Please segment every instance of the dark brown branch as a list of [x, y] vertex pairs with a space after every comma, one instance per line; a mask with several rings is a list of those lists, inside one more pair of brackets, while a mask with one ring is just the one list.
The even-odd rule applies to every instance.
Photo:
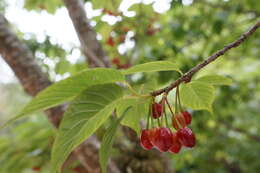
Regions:
[[260, 26], [260, 21], [258, 21], [252, 28], [243, 34], [241, 35], [239, 39], [227, 45], [223, 48], [212, 55], [210, 56], [205, 60], [201, 63], [197, 65], [191, 69], [186, 73], [178, 79], [172, 83], [168, 86], [159, 90], [154, 91], [150, 93], [153, 96], [157, 96], [163, 93], [167, 93], [176, 87], [183, 82], [189, 82], [195, 73], [210, 63], [214, 61], [219, 57], [223, 55], [229, 50], [238, 46], [242, 43], [257, 30]]
[[97, 35], [90, 25], [88, 20], [86, 14], [82, 0], [63, 0], [66, 7], [67, 7], [69, 14], [74, 26], [81, 44], [82, 50], [84, 54], [88, 59], [88, 62], [91, 67], [107, 67], [111, 66], [109, 60], [97, 39]]

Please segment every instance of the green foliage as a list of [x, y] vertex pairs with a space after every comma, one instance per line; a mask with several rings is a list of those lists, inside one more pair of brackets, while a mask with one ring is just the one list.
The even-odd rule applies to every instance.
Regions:
[[116, 11], [119, 6], [121, 2], [121, 0], [92, 0], [93, 8], [99, 8], [97, 9], [104, 8], [105, 8], [109, 10]]
[[121, 121], [125, 117], [127, 112], [132, 108], [130, 107], [126, 108], [123, 113], [118, 119], [114, 120], [113, 121], [110, 126], [107, 130], [103, 137], [99, 153], [99, 158], [102, 171], [102, 173], [106, 173], [107, 171], [107, 165], [109, 157], [110, 152], [112, 148], [113, 142], [114, 141], [116, 132], [119, 125]]
[[212, 104], [214, 100], [214, 97], [215, 91], [214, 87], [209, 84], [203, 82], [193, 81], [189, 83], [183, 85], [180, 91], [180, 96], [183, 104], [186, 106], [195, 110], [199, 110], [203, 109], [208, 110], [212, 112]]
[[58, 171], [60, 172], [61, 167], [63, 163], [72, 150], [80, 144], [86, 139], [90, 136], [103, 124], [112, 113], [119, 101], [122, 96], [122, 88], [114, 84], [106, 84], [104, 85], [97, 85], [89, 88], [84, 91], [76, 98], [72, 102], [72, 103], [66, 112], [59, 128], [59, 131], [54, 144], [52, 151], [52, 172]]
[[146, 98], [126, 98], [121, 100], [117, 107], [117, 113], [119, 116], [123, 115], [123, 113], [126, 109], [127, 107], [132, 106], [132, 109], [131, 109], [127, 112], [125, 117], [121, 122], [121, 124], [129, 127], [136, 131], [137, 134], [140, 134], [141, 127], [140, 126], [140, 119], [147, 115], [149, 110], [150, 101], [150, 97]]
[[128, 69], [123, 71], [123, 74], [127, 75], [130, 74], [141, 72], [148, 72], [165, 71], [176, 71], [182, 74], [182, 73], [179, 69], [177, 65], [177, 64], [167, 61], [155, 61], [157, 62], [152, 62], [136, 65]]
[[203, 82], [214, 85], [230, 85], [232, 84], [232, 80], [228, 78], [218, 75], [205, 75], [207, 76], [198, 77], [200, 78], [196, 79], [196, 81]]
[[124, 81], [124, 76], [119, 72], [112, 69], [108, 69], [98, 68], [96, 69], [86, 70], [78, 74], [56, 83], [45, 89], [38, 94], [32, 101], [28, 103], [22, 111], [15, 117], [8, 122], [9, 124], [19, 118], [37, 111], [43, 110], [64, 103], [65, 101], [69, 101], [78, 95], [82, 91], [90, 86], [100, 84], [110, 83], [118, 81]]
[[45, 10], [50, 13], [55, 13], [56, 9], [60, 7], [61, 7], [62, 3], [62, 1], [58, 0], [25, 0], [24, 8], [25, 8], [29, 10]]
[[[46, 96], [37, 96], [38, 103], [34, 106], [26, 109], [24, 113], [45, 109], [62, 103], [73, 100], [63, 122], [70, 127], [58, 130], [58, 136], [71, 127], [78, 123], [82, 132], [72, 130], [69, 134], [71, 138], [79, 137], [72, 146], [77, 145], [100, 127], [110, 114], [105, 113], [116, 111], [120, 117], [126, 107], [132, 105], [133, 109], [129, 110], [120, 124], [130, 127], [139, 133], [140, 129], [140, 119], [147, 115], [147, 108], [150, 100], [145, 98], [137, 97], [125, 92], [119, 101], [114, 100], [97, 113], [93, 112], [86, 113], [82, 112], [75, 116], [71, 116], [79, 110], [90, 111], [91, 104], [76, 104], [74, 99], [84, 99], [88, 102], [95, 101], [101, 101], [102, 97], [89, 96], [91, 100], [79, 94], [91, 90], [101, 90], [101, 84], [118, 82], [124, 82], [124, 73], [128, 82], [136, 89], [138, 94], [145, 94], [162, 87], [177, 79], [180, 75], [175, 71], [181, 71], [185, 72], [225, 45], [233, 41], [259, 19], [259, 1], [255, 0], [243, 1], [210, 1], [206, 0], [195, 1], [190, 5], [184, 5], [184, 1], [178, 0], [172, 0], [170, 9], [161, 14], [155, 12], [152, 4], [137, 3], [127, 10], [137, 13], [132, 17], [120, 16], [120, 21], [110, 26], [103, 19], [103, 14], [90, 19], [92, 23], [97, 23], [93, 28], [102, 36], [100, 41], [110, 58], [119, 57], [122, 63], [130, 63], [133, 67], [121, 71], [123, 74], [115, 70], [102, 71], [94, 74], [88, 70], [78, 75], [75, 79], [67, 78], [73, 82], [69, 83], [61, 81], [49, 88]], [[239, 168], [240, 172], [248, 172], [257, 173], [260, 168], [258, 160], [260, 148], [259, 141], [256, 140], [260, 133], [259, 118], [260, 97], [259, 72], [259, 59], [260, 49], [259, 32], [256, 32], [250, 39], [215, 62], [203, 69], [203, 76], [195, 79], [181, 87], [181, 100], [185, 107], [192, 109], [193, 120], [191, 127], [196, 134], [197, 146], [192, 150], [183, 150], [180, 154], [171, 156], [174, 169], [179, 173], [192, 172], [221, 172], [226, 173], [231, 171], [234, 167]], [[50, 127], [32, 118], [14, 124], [14, 134], [8, 131], [1, 131], [0, 140], [0, 173], [30, 172], [31, 167], [42, 162], [45, 169], [40, 171], [49, 173], [50, 144], [52, 140], [53, 133]], [[37, 60], [43, 69], [50, 75], [50, 79], [54, 79], [58, 76], [68, 73], [73, 74], [87, 67], [84, 63], [73, 64], [66, 59], [77, 46], [65, 45], [66, 50], [50, 42], [51, 37], [40, 43], [36, 37], [25, 41], [35, 54]], [[22, 91], [8, 87], [5, 91], [1, 90], [0, 107], [0, 115], [11, 115], [17, 112], [17, 102], [24, 103], [30, 98], [10, 98]], [[29, 10], [46, 10], [50, 13], [54, 13], [57, 8], [61, 6], [62, 1], [53, 0], [25, 0], [25, 7]], [[113, 12], [117, 12], [120, 1], [92, 0], [93, 8], [105, 8]], [[118, 38], [122, 35], [129, 35], [133, 33], [130, 40], [135, 43], [133, 47], [122, 54], [118, 52], [118, 47], [125, 43], [119, 43]], [[55, 166], [59, 167], [73, 147], [69, 145], [65, 153], [56, 143], [53, 160], [57, 161]], [[54, 63], [56, 67], [50, 67], [42, 62], [42, 57], [37, 57], [39, 53], [44, 54], [44, 58]], [[105, 40], [111, 35], [116, 43], [114, 47], [108, 46]], [[105, 95], [118, 91], [109, 84], [109, 91], [101, 91], [100, 94]], [[36, 156], [31, 155], [34, 150], [40, 148], [43, 152]], [[208, 112], [199, 110], [209, 110], [214, 112], [217, 116], [208, 116]], [[151, 35], [147, 34], [148, 28], [158, 30]], [[139, 72], [144, 72], [138, 80], [133, 79], [139, 74], [130, 76]], [[134, 153], [136, 157], [143, 159], [143, 153]], [[108, 144], [102, 144], [104, 149], [111, 146], [112, 142]], [[77, 119], [87, 118], [83, 125]], [[126, 138], [119, 138], [124, 143], [129, 144]], [[115, 155], [121, 158], [125, 153], [120, 152]], [[122, 31], [123, 27], [128, 27], [129, 32]], [[98, 82], [91, 80], [96, 77], [101, 79]], [[5, 96], [8, 90], [12, 94]], [[71, 169], [64, 172], [72, 173]], [[5, 113], [11, 108], [11, 113]], [[144, 73], [146, 72], [159, 72], [157, 73]], [[68, 86], [63, 88], [63, 83]], [[223, 124], [228, 122], [229, 126]], [[82, 57], [81, 62], [85, 62]], [[85, 76], [85, 72], [90, 74]]]

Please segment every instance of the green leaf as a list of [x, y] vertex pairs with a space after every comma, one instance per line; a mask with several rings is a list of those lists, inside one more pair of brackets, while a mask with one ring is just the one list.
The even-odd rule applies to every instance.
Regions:
[[108, 10], [116, 11], [119, 6], [121, 2], [121, 0], [92, 0], [92, 4], [94, 9], [99, 8], [97, 9], [102, 8], [106, 8]]
[[149, 108], [150, 98], [126, 98], [121, 100], [117, 107], [117, 114], [121, 116], [127, 107], [132, 106], [132, 109], [128, 111], [126, 116], [125, 117], [121, 122], [121, 124], [129, 127], [136, 131], [137, 134], [141, 133], [140, 132], [140, 119], [148, 114]]
[[154, 61], [156, 62], [151, 62], [138, 65], [136, 65], [126, 70], [121, 71], [126, 75], [141, 72], [148, 72], [165, 71], [176, 71], [182, 74], [182, 73], [175, 63], [168, 61]]
[[103, 137], [100, 150], [99, 153], [99, 159], [102, 171], [102, 173], [106, 173], [107, 171], [107, 164], [109, 157], [110, 152], [112, 148], [113, 143], [115, 136], [116, 131], [121, 121], [125, 116], [127, 112], [132, 108], [130, 107], [128, 107], [124, 112], [119, 119], [113, 121], [111, 125], [107, 130]]
[[103, 85], [99, 85], [93, 86], [87, 89], [80, 94], [72, 103], [69, 107], [62, 120], [54, 145], [52, 149], [52, 172], [59, 171], [63, 163], [66, 159], [72, 150], [93, 134], [107, 119], [111, 115], [119, 101], [122, 94], [122, 88], [115, 84], [107, 84]]
[[203, 76], [195, 80], [196, 81], [207, 83], [213, 85], [230, 85], [232, 84], [232, 80], [229, 78], [223, 76], [217, 75], [207, 75]]
[[25, 8], [28, 10], [45, 10], [49, 13], [54, 14], [56, 10], [57, 9], [62, 6], [62, 1], [58, 0], [50, 0], [52, 1], [48, 0], [25, 0], [24, 7]]
[[183, 104], [188, 107], [196, 110], [200, 110], [204, 109], [205, 110], [210, 110], [208, 111], [212, 112], [212, 104], [214, 100], [214, 98], [215, 90], [213, 86], [209, 84], [202, 82], [194, 81], [183, 85], [181, 88], [180, 92], [180, 96], [182, 103]]
[[100, 84], [111, 83], [119, 81], [124, 81], [124, 76], [118, 71], [113, 69], [103, 68], [95, 68], [97, 69], [86, 70], [82, 72], [54, 84], [40, 92], [35, 98], [31, 100], [19, 114], [15, 117], [7, 122], [4, 126], [14, 121], [19, 118], [31, 113], [42, 110], [50, 108], [63, 103], [67, 101], [71, 100], [85, 89], [90, 86]]

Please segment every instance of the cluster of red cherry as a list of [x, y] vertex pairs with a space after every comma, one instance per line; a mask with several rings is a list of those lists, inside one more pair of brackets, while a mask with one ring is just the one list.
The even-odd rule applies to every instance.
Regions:
[[[190, 148], [194, 147], [196, 143], [196, 139], [194, 134], [191, 129], [187, 127], [191, 122], [192, 118], [190, 113], [182, 110], [180, 104], [180, 99], [178, 105], [178, 98], [176, 105], [176, 111], [174, 114], [172, 108], [169, 103], [165, 95], [159, 103], [153, 102], [151, 105], [151, 110], [148, 116], [146, 129], [141, 131], [141, 145], [144, 149], [149, 150], [155, 148], [162, 152], [166, 152], [177, 153], [181, 150], [182, 146]], [[175, 130], [175, 132], [171, 130], [173, 128], [169, 127], [166, 113], [165, 109], [165, 105], [167, 105], [171, 113], [172, 119], [172, 126]], [[153, 121], [157, 118], [157, 125], [155, 126]], [[149, 128], [149, 123], [152, 122], [152, 128]], [[166, 120], [163, 123], [163, 117]]]

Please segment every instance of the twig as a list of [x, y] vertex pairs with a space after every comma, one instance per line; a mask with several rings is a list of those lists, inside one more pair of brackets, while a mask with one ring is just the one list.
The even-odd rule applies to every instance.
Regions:
[[167, 93], [173, 89], [173, 88], [177, 87], [180, 83], [185, 82], [190, 82], [191, 79], [194, 74], [207, 65], [215, 60], [222, 55], [223, 55], [229, 50], [238, 46], [243, 42], [257, 30], [260, 26], [260, 21], [258, 21], [252, 28], [243, 34], [241, 35], [239, 39], [229, 44], [209, 57], [201, 63], [197, 65], [191, 69], [186, 73], [178, 79], [172, 83], [168, 86], [164, 88], [151, 92], [150, 95], [155, 96], [157, 96], [163, 93]]

